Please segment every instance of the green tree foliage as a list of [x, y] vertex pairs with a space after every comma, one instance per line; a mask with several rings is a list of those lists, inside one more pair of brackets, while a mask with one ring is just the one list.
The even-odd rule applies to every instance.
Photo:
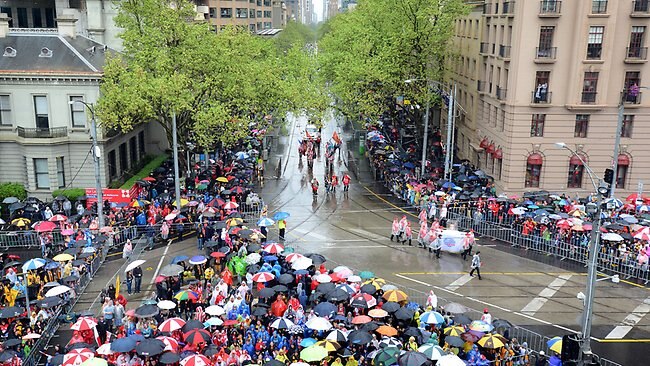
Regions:
[[280, 51], [285, 52], [294, 47], [303, 47], [310, 43], [314, 43], [315, 41], [316, 34], [314, 30], [308, 26], [290, 19], [287, 23], [285, 27], [273, 40]]
[[423, 100], [434, 97], [428, 95], [425, 81], [406, 85], [403, 80], [410, 79], [433, 80], [439, 81], [444, 79], [447, 59], [451, 54], [449, 46], [454, 27], [454, 21], [468, 11], [462, 0], [361, 0], [353, 11], [339, 14], [328, 22], [325, 33], [319, 43], [319, 54], [321, 69], [325, 77], [330, 83], [331, 92], [337, 97], [339, 107], [345, 114], [375, 116], [383, 111], [388, 100], [406, 92], [417, 100]]
[[295, 62], [306, 62], [307, 55], [279, 56], [277, 50], [271, 41], [251, 34], [245, 30], [230, 28], [214, 34], [206, 24], [193, 21], [195, 13], [192, 3], [187, 0], [124, 0], [119, 3], [120, 10], [115, 19], [117, 25], [124, 29], [122, 34], [124, 53], [109, 60], [106, 66], [97, 113], [102, 124], [110, 128], [117, 128], [127, 131], [139, 124], [153, 122], [160, 124], [165, 130], [170, 144], [172, 139], [172, 114], [176, 113], [179, 143], [182, 147], [190, 137], [201, 147], [210, 147], [217, 143], [228, 145], [245, 135], [250, 121], [260, 121], [266, 113], [281, 117], [289, 110], [299, 111], [311, 108], [305, 104], [316, 99], [303, 96], [299, 91], [315, 89], [302, 83], [309, 82], [285, 57], [295, 57]]
[[0, 183], [0, 202], [8, 197], [15, 197], [19, 199], [19, 200], [23, 200], [27, 197], [27, 193], [23, 185], [19, 183]]

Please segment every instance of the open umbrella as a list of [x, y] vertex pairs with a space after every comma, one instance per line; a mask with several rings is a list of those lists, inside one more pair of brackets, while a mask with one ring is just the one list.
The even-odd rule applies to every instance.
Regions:
[[326, 338], [328, 340], [338, 342], [347, 342], [347, 333], [339, 329], [335, 329], [328, 334]]
[[562, 338], [560, 337], [553, 337], [553, 338], [546, 342], [549, 349], [559, 354], [563, 353], [562, 352]]
[[29, 260], [23, 264], [22, 268], [24, 272], [31, 270], [35, 270], [42, 267], [46, 265], [46, 260], [41, 258], [35, 258]]
[[179, 318], [169, 318], [164, 321], [159, 325], [159, 329], [161, 332], [165, 332], [170, 333], [177, 330], [182, 329], [186, 322], [183, 319]]
[[330, 322], [326, 319], [322, 317], [314, 317], [307, 321], [306, 326], [311, 329], [319, 331], [326, 331], [332, 328], [332, 326]]
[[328, 356], [328, 351], [324, 347], [313, 345], [303, 349], [300, 353], [300, 358], [305, 361], [310, 362], [317, 362], [323, 359]]
[[383, 298], [387, 301], [399, 302], [408, 300], [408, 295], [402, 291], [398, 290], [389, 290], [384, 293]]
[[206, 313], [212, 316], [220, 316], [226, 313], [225, 312], [225, 311], [221, 306], [217, 305], [211, 305], [205, 309], [205, 313]]
[[418, 348], [418, 352], [420, 352], [424, 354], [428, 359], [433, 360], [437, 360], [439, 359], [447, 353], [440, 347], [440, 346], [429, 343], [424, 345], [423, 345]]
[[83, 331], [90, 330], [94, 329], [97, 325], [97, 323], [95, 319], [90, 317], [80, 317], [75, 323], [70, 326], [71, 330]]
[[354, 344], [364, 345], [369, 343], [373, 340], [372, 336], [368, 332], [360, 330], [354, 330], [348, 334], [348, 342]]
[[58, 296], [70, 291], [72, 289], [71, 288], [67, 286], [62, 285], [60, 286], [54, 287], [50, 289], [45, 293], [45, 297], [51, 297]]
[[200, 343], [204, 343], [209, 344], [211, 341], [211, 337], [210, 333], [203, 329], [194, 329], [184, 334], [184, 339], [186, 343], [192, 344], [196, 346], [200, 344]]
[[438, 366], [466, 366], [466, 363], [456, 355], [454, 354], [448, 354], [443, 356], [439, 359], [438, 360], [436, 364]]
[[484, 348], [494, 349], [503, 347], [504, 346], [504, 342], [493, 334], [487, 334], [480, 339], [479, 339], [477, 343]]
[[375, 354], [374, 359], [374, 365], [381, 365], [388, 366], [393, 365], [398, 363], [398, 357], [400, 353], [400, 349], [396, 347], [385, 347]]
[[140, 266], [146, 262], [145, 260], [135, 260], [127, 265], [124, 271], [125, 273], [131, 271], [136, 268]]
[[136, 354], [143, 356], [154, 356], [162, 353], [165, 349], [165, 345], [162, 340], [156, 339], [145, 339], [139, 343], [136, 347]]
[[176, 276], [185, 270], [182, 266], [175, 264], [170, 264], [161, 268], [159, 274], [165, 277]]
[[398, 366], [416, 366], [431, 365], [430, 359], [428, 359], [426, 355], [420, 352], [412, 351], [408, 351], [398, 356]]
[[179, 355], [173, 352], [169, 351], [162, 353], [159, 358], [159, 362], [163, 364], [173, 364], [179, 362], [180, 358]]
[[280, 317], [276, 319], [269, 325], [273, 328], [278, 329], [289, 329], [295, 325], [292, 321], [288, 319], [283, 317]]
[[183, 366], [211, 366], [212, 362], [205, 356], [200, 354], [195, 354], [187, 357], [186, 357], [180, 361], [180, 365]]
[[290, 217], [290, 214], [286, 212], [282, 212], [276, 212], [273, 216], [273, 220], [277, 221], [286, 219]]
[[466, 342], [459, 337], [453, 336], [448, 336], [446, 337], [445, 338], [445, 342], [451, 346], [454, 347], [462, 347], [464, 344]]

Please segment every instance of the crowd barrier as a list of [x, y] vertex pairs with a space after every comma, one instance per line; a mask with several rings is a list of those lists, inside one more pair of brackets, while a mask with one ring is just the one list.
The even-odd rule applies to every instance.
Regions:
[[[493, 238], [507, 243], [513, 246], [540, 253], [581, 264], [586, 265], [589, 259], [588, 239], [567, 241], [552, 237], [547, 239], [535, 234], [523, 235], [521, 230], [508, 222], [497, 222], [489, 221], [484, 218], [451, 211], [447, 215], [448, 221], [455, 221], [457, 226], [461, 230], [473, 229], [479, 236]], [[601, 246], [601, 250], [598, 254], [598, 270], [611, 275], [618, 275], [624, 279], [631, 279], [648, 284], [650, 280], [650, 271], [647, 264], [639, 264], [634, 254], [622, 255], [617, 251]]]

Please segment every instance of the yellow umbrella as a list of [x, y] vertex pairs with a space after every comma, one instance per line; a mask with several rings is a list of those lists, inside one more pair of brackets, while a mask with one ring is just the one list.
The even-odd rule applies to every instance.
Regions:
[[232, 218], [227, 221], [227, 222], [229, 226], [238, 226], [243, 224], [243, 219], [239, 218]]
[[73, 256], [67, 253], [62, 253], [60, 254], [59, 254], [54, 257], [53, 258], [54, 261], [62, 262], [72, 260], [75, 258]]
[[405, 301], [408, 299], [408, 295], [402, 291], [400, 290], [389, 290], [384, 293], [383, 298], [388, 301], [397, 302]]
[[384, 279], [380, 278], [373, 278], [363, 283], [366, 284], [370, 284], [374, 286], [377, 290], [381, 289], [386, 283], [386, 282]]
[[32, 221], [26, 218], [16, 218], [18, 219], [14, 219], [11, 223], [16, 226], [21, 227], [28, 226], [31, 222]]
[[553, 338], [548, 341], [547, 340], [547, 345], [551, 351], [553, 351], [559, 354], [561, 354], [562, 348], [562, 338], [560, 337], [553, 337]]
[[320, 346], [313, 345], [303, 349], [300, 353], [300, 358], [307, 362], [316, 362], [321, 360], [328, 356], [328, 351], [324, 348]]
[[341, 348], [341, 346], [338, 342], [327, 340], [323, 340], [315, 343], [315, 345], [325, 348], [328, 352], [334, 352]]
[[227, 178], [222, 176], [223, 177], [219, 177], [215, 180], [222, 183], [227, 183], [228, 181], [228, 179]]
[[443, 330], [445, 335], [450, 336], [456, 336], [460, 337], [461, 334], [465, 333], [465, 329], [461, 326], [450, 326], [452, 327], [447, 327]]
[[500, 348], [504, 346], [504, 342], [501, 339], [497, 337], [492, 334], [487, 334], [481, 338], [477, 343], [481, 346], [485, 348], [496, 349], [496, 348]]

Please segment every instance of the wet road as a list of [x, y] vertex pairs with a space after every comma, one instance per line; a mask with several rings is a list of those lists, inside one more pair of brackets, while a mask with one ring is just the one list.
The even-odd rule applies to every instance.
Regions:
[[[476, 249], [481, 250], [483, 281], [467, 276], [470, 264], [457, 255], [443, 253], [439, 260], [423, 249], [401, 245], [389, 240], [391, 220], [406, 213], [416, 233], [418, 227], [416, 214], [407, 209], [381, 186], [375, 183], [361, 162], [361, 173], [358, 180], [354, 179], [348, 194], [344, 194], [340, 185], [336, 193], [325, 195], [323, 183], [325, 160], [323, 152], [315, 162], [313, 171], [308, 170], [305, 159], [300, 160], [297, 149], [301, 131], [306, 121], [302, 119], [292, 119], [289, 136], [279, 138], [269, 162], [270, 166], [277, 166], [277, 160], [282, 158], [282, 176], [278, 179], [272, 179], [271, 169], [267, 169], [267, 178], [262, 194], [269, 207], [269, 216], [278, 211], [290, 212], [286, 244], [303, 253], [317, 252], [327, 256], [331, 267], [341, 264], [359, 270], [370, 270], [407, 291], [413, 299], [423, 302], [431, 289], [443, 300], [458, 302], [474, 309], [488, 308], [494, 317], [507, 319], [513, 323], [548, 336], [561, 335], [579, 331], [583, 302], [576, 298], [577, 293], [585, 291], [586, 269], [547, 259], [539, 262], [525, 253], [514, 253], [497, 242], [480, 238]], [[600, 281], [597, 285], [592, 348], [602, 356], [625, 365], [635, 364], [637, 351], [646, 353], [650, 348], [650, 317], [645, 315], [650, 309], [650, 290], [623, 281], [617, 285], [609, 281]], [[322, 131], [323, 148], [335, 130], [344, 136], [342, 160], [337, 157], [334, 164], [338, 177], [348, 170], [345, 160], [349, 135], [331, 118]], [[314, 175], [322, 183], [318, 197], [312, 195], [309, 182]], [[274, 239], [278, 233], [272, 232], [269, 238]], [[350, 150], [358, 156], [353, 145]]]

